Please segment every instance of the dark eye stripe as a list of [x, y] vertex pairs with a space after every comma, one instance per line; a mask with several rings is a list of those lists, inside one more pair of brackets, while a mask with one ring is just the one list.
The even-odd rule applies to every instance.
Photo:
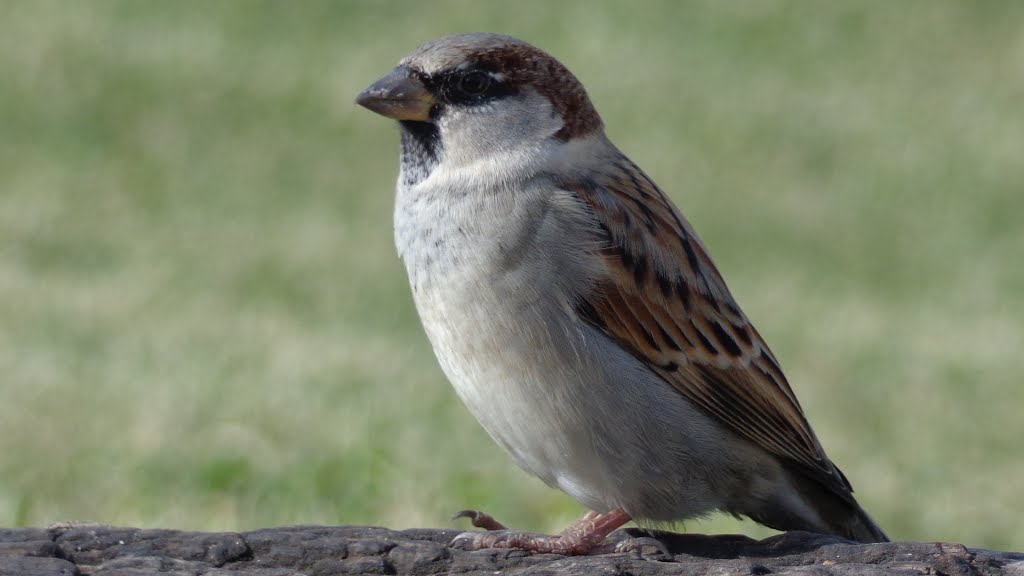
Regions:
[[[448, 71], [431, 76], [426, 76], [421, 78], [425, 86], [444, 104], [473, 106], [487, 103], [516, 93], [518, 91], [504, 79], [488, 71], [475, 68]], [[477, 93], [468, 93], [462, 89], [462, 80], [469, 75], [482, 73], [486, 74], [490, 81], [485, 89]]]
[[457, 83], [456, 90], [469, 95], [477, 95], [485, 93], [490, 86], [492, 79], [491, 75], [481, 71], [472, 71], [461, 75], [456, 80]]

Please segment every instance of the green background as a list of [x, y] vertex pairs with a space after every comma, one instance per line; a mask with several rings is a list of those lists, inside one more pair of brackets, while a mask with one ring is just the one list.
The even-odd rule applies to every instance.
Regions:
[[[353, 105], [354, 96], [420, 42], [452, 32], [489, 30], [520, 36], [561, 58], [586, 84], [613, 140], [671, 194], [701, 233], [737, 297], [780, 358], [825, 448], [854, 484], [861, 502], [896, 539], [961, 541], [974, 546], [1024, 549], [1024, 389], [1020, 381], [1024, 332], [1024, 3], [1014, 2], [375, 2], [6, 2], [0, 5], [0, 526], [27, 526], [72, 519], [151, 527], [234, 530], [295, 523], [368, 523], [392, 527], [449, 526], [452, 512], [474, 506], [522, 529], [557, 531], [583, 511], [567, 497], [518, 471], [461, 406], [437, 366], [418, 322], [392, 241], [391, 215], [398, 133], [391, 123]], [[716, 516], [679, 525], [680, 530], [771, 533], [751, 523]]]

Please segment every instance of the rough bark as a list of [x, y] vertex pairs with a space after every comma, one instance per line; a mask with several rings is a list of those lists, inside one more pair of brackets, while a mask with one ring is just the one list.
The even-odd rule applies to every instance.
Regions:
[[[111, 527], [99, 525], [60, 525], [45, 529], [0, 529], [0, 575], [39, 576], [63, 575], [130, 576], [156, 573], [178, 575], [257, 575], [261, 576], [359, 574], [430, 575], [436, 574], [625, 575], [641, 576], [671, 574], [702, 575], [758, 574], [847, 575], [871, 574], [1002, 575], [1024, 576], [1024, 554], [965, 548], [958, 544], [902, 542], [867, 545], [796, 531], [759, 541], [740, 536], [712, 536], [654, 533], [669, 554], [649, 545], [640, 552], [574, 557], [529, 554], [505, 550], [462, 551], [446, 547], [457, 531], [429, 529], [394, 531], [377, 527], [349, 526], [333, 527], [305, 526], [276, 528], [238, 533], [208, 533]], [[639, 530], [626, 531], [635, 536], [645, 535]], [[612, 536], [625, 538], [624, 532]]]

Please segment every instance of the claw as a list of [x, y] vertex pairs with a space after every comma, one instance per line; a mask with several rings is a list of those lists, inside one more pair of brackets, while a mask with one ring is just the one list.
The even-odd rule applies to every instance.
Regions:
[[449, 542], [448, 547], [460, 550], [472, 551], [482, 549], [476, 545], [476, 536], [480, 534], [479, 532], [467, 531], [457, 535]]
[[489, 531], [502, 530], [508, 529], [504, 525], [496, 520], [491, 516], [482, 512], [474, 510], [461, 510], [452, 517], [452, 521], [462, 518], [468, 518], [474, 527], [481, 528]]
[[615, 545], [614, 553], [632, 553], [639, 557], [651, 556], [670, 557], [671, 555], [667, 547], [660, 541], [652, 537], [628, 537]]

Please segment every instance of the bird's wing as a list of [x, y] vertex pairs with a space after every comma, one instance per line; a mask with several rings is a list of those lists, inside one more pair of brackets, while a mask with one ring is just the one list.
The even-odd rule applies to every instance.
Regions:
[[598, 228], [600, 257], [604, 260], [609, 274], [576, 303], [577, 314], [645, 363], [686, 398], [738, 434], [771, 453], [791, 461], [846, 499], [852, 490], [845, 478], [825, 455], [774, 356], [736, 303], [706, 250], [687, 221], [661, 190], [627, 158], [621, 155], [598, 180], [582, 177], [558, 182], [562, 188], [574, 194], [590, 212]]

